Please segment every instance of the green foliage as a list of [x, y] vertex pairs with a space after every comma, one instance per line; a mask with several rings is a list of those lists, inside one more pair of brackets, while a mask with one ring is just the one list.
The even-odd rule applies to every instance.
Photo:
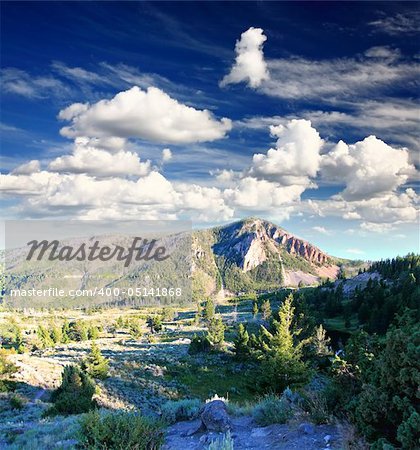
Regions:
[[82, 364], [82, 368], [90, 377], [98, 379], [104, 379], [108, 377], [109, 365], [109, 360], [105, 358], [102, 354], [98, 345], [92, 341], [90, 354], [84, 360]]
[[83, 341], [88, 340], [88, 327], [87, 325], [84, 321], [80, 320], [76, 320], [78, 321], [71, 322], [69, 325], [69, 330], [68, 335], [71, 341]]
[[82, 417], [80, 421], [80, 444], [82, 448], [92, 450], [115, 449], [140, 450], [156, 450], [160, 448], [163, 443], [163, 436], [162, 425], [158, 422], [152, 420], [136, 413], [128, 412], [106, 412], [92, 411]]
[[209, 352], [211, 349], [211, 344], [207, 336], [200, 336], [194, 335], [189, 346], [188, 352], [191, 356], [192, 355], [203, 352]]
[[268, 395], [261, 400], [255, 407], [253, 413], [253, 417], [256, 423], [261, 426], [267, 426], [276, 423], [284, 424], [292, 417], [293, 413], [290, 403], [285, 396]]
[[216, 439], [211, 442], [208, 448], [208, 450], [233, 450], [234, 448], [234, 442], [232, 437], [230, 433], [230, 431], [226, 432], [223, 436]]
[[178, 421], [195, 419], [198, 416], [201, 405], [200, 400], [196, 399], [183, 399], [181, 400], [171, 400], [167, 402], [163, 405], [161, 410], [162, 414], [162, 419], [166, 422], [171, 424]]
[[54, 406], [47, 411], [47, 415], [52, 415], [61, 414], [63, 415], [84, 413], [95, 408], [97, 403], [92, 399], [96, 389], [95, 385], [91, 378], [76, 365], [70, 365], [64, 367], [62, 375], [62, 382], [58, 389], [52, 393], [51, 398]]
[[411, 449], [417, 448], [420, 443], [420, 434], [416, 425], [419, 421], [418, 396], [418, 387], [420, 383], [420, 324], [407, 314], [386, 333], [383, 350], [379, 353], [371, 365], [371, 369], [367, 374], [364, 370], [364, 378], [360, 393], [353, 404], [352, 413], [354, 421], [360, 430], [369, 440], [373, 440], [384, 437], [392, 443], [404, 444], [404, 448]]
[[217, 349], [221, 349], [224, 344], [224, 337], [225, 327], [221, 317], [214, 317], [209, 320], [208, 327], [207, 337], [213, 348]]
[[16, 366], [8, 360], [9, 351], [3, 348], [0, 348], [0, 392], [8, 391], [11, 386], [9, 378], [18, 370]]
[[24, 408], [25, 404], [25, 403], [22, 397], [18, 395], [13, 395], [10, 399], [9, 403], [10, 403], [11, 408], [15, 410], [20, 410]]
[[142, 335], [143, 334], [142, 331], [141, 322], [137, 319], [131, 319], [128, 326], [129, 332], [130, 334], [133, 339], [139, 339]]
[[266, 301], [263, 301], [260, 309], [261, 311], [263, 320], [267, 321], [268, 320], [269, 320], [272, 314], [272, 312], [270, 302], [269, 300], [264, 300]]
[[98, 338], [99, 336], [99, 329], [97, 326], [91, 325], [87, 327], [88, 339], [90, 340], [94, 340]]
[[254, 320], [257, 316], [259, 311], [258, 304], [255, 300], [253, 303], [252, 312]]
[[234, 347], [235, 353], [238, 358], [242, 358], [248, 356], [250, 352], [249, 341], [249, 336], [248, 332], [243, 324], [242, 323], [238, 325], [238, 330], [236, 338], [234, 340]]
[[39, 325], [37, 329], [37, 335], [40, 341], [42, 348], [46, 348], [54, 346], [54, 342], [52, 338], [51, 339], [51, 334], [49, 330], [47, 330], [44, 326], [40, 325]]
[[213, 299], [210, 298], [206, 301], [204, 309], [203, 316], [205, 320], [209, 321], [214, 318], [215, 314], [215, 307]]
[[157, 333], [161, 331], [162, 331], [163, 327], [162, 322], [162, 317], [158, 315], [154, 315], [156, 316], [149, 316], [147, 319], [147, 324], [150, 328], [151, 333]]
[[270, 331], [262, 325], [257, 342], [258, 346], [257, 353], [262, 361], [260, 369], [257, 374], [256, 383], [257, 389], [264, 392], [272, 390], [276, 392], [282, 392], [288, 387], [301, 386], [307, 381], [311, 373], [306, 363], [302, 361], [302, 343], [297, 340], [301, 330], [294, 326], [295, 320], [293, 302], [293, 296], [291, 293], [284, 301], [279, 310], [278, 316], [280, 320], [273, 320]]

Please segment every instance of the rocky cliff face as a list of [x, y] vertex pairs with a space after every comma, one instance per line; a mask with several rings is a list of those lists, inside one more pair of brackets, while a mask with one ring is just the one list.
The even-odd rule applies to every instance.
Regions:
[[[251, 218], [228, 225], [208, 230], [199, 231], [193, 241], [193, 253], [195, 257], [195, 266], [208, 274], [217, 270], [223, 282], [235, 289], [230, 281], [235, 280], [234, 285], [238, 286], [242, 283], [244, 287], [253, 285], [262, 288], [269, 285], [272, 289], [275, 283], [292, 286], [302, 282], [306, 284], [315, 284], [321, 275], [334, 279], [339, 269], [335, 264], [336, 260], [310, 243], [293, 235], [275, 224], [256, 218]], [[267, 278], [261, 280], [261, 273]], [[215, 263], [209, 265], [210, 260]]]
[[289, 233], [283, 229], [269, 222], [259, 219], [248, 219], [219, 229], [219, 240], [214, 246], [214, 253], [230, 258], [234, 257], [240, 267], [245, 271], [251, 270], [261, 264], [268, 259], [269, 255], [281, 257], [281, 253], [284, 251], [291, 255], [298, 256], [309, 262], [308, 263], [321, 266], [332, 262], [332, 258], [313, 245]]

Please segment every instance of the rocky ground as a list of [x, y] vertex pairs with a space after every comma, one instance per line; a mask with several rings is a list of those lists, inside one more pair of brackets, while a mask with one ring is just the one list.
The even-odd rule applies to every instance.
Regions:
[[[307, 423], [284, 425], [277, 424], [261, 427], [255, 424], [251, 416], [232, 418], [232, 427], [231, 436], [234, 443], [234, 449], [278, 449], [291, 450], [342, 449], [342, 445], [340, 432], [336, 426], [330, 425], [321, 425], [317, 426]], [[200, 420], [180, 422], [168, 428], [164, 450], [202, 450], [207, 449], [210, 443], [222, 439], [225, 433], [215, 432], [198, 432], [192, 435], [189, 434], [200, 426]]]

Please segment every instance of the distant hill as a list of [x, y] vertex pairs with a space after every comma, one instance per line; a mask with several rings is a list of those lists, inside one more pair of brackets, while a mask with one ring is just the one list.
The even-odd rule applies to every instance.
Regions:
[[229, 291], [236, 292], [254, 290], [269, 290], [284, 286], [292, 286], [317, 284], [321, 278], [335, 279], [339, 275], [340, 265], [346, 261], [334, 257], [327, 254], [312, 244], [296, 236], [271, 222], [257, 218], [249, 218], [225, 226], [195, 231], [192, 239], [193, 257], [194, 286], [196, 292], [207, 293], [215, 292], [222, 287]]
[[[173, 234], [159, 239], [158, 244], [170, 249], [176, 257], [164, 262], [138, 262], [124, 269], [113, 260], [105, 263], [100, 261], [62, 263], [43, 260], [35, 264], [24, 261], [28, 249], [17, 249], [11, 252], [8, 259], [9, 287], [46, 289], [50, 287], [72, 289], [113, 288], [135, 288], [139, 286], [149, 288], [159, 285], [177, 286], [182, 281], [184, 288], [192, 283], [192, 292], [186, 289], [182, 298], [160, 298], [161, 303], [168, 303], [194, 301], [210, 295], [229, 292], [271, 291], [279, 288], [318, 284], [321, 279], [336, 279], [342, 265], [351, 266], [351, 262], [328, 255], [317, 247], [270, 222], [257, 218], [249, 218], [228, 225], [195, 231], [191, 235]], [[130, 305], [139, 302], [137, 297], [123, 292], [120, 296], [111, 295], [91, 302], [97, 304]], [[40, 302], [45, 306], [78, 306], [78, 298], [64, 298], [50, 298]], [[101, 237], [102, 244], [129, 246], [130, 236], [110, 235]], [[60, 245], [77, 247], [82, 241], [93, 242], [94, 237], [61, 240]], [[141, 304], [153, 303], [153, 298], [143, 298]], [[24, 298], [22, 303], [28, 303]]]

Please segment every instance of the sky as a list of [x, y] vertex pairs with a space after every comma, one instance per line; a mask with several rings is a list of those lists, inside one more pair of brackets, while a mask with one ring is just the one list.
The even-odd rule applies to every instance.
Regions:
[[195, 227], [215, 226], [253, 215], [270, 220], [335, 256], [358, 259], [378, 259], [419, 251], [418, 193], [419, 155], [419, 34], [420, 6], [418, 2], [15, 2], [2, 1], [1, 6], [1, 203], [3, 220], [30, 219], [191, 219]]

